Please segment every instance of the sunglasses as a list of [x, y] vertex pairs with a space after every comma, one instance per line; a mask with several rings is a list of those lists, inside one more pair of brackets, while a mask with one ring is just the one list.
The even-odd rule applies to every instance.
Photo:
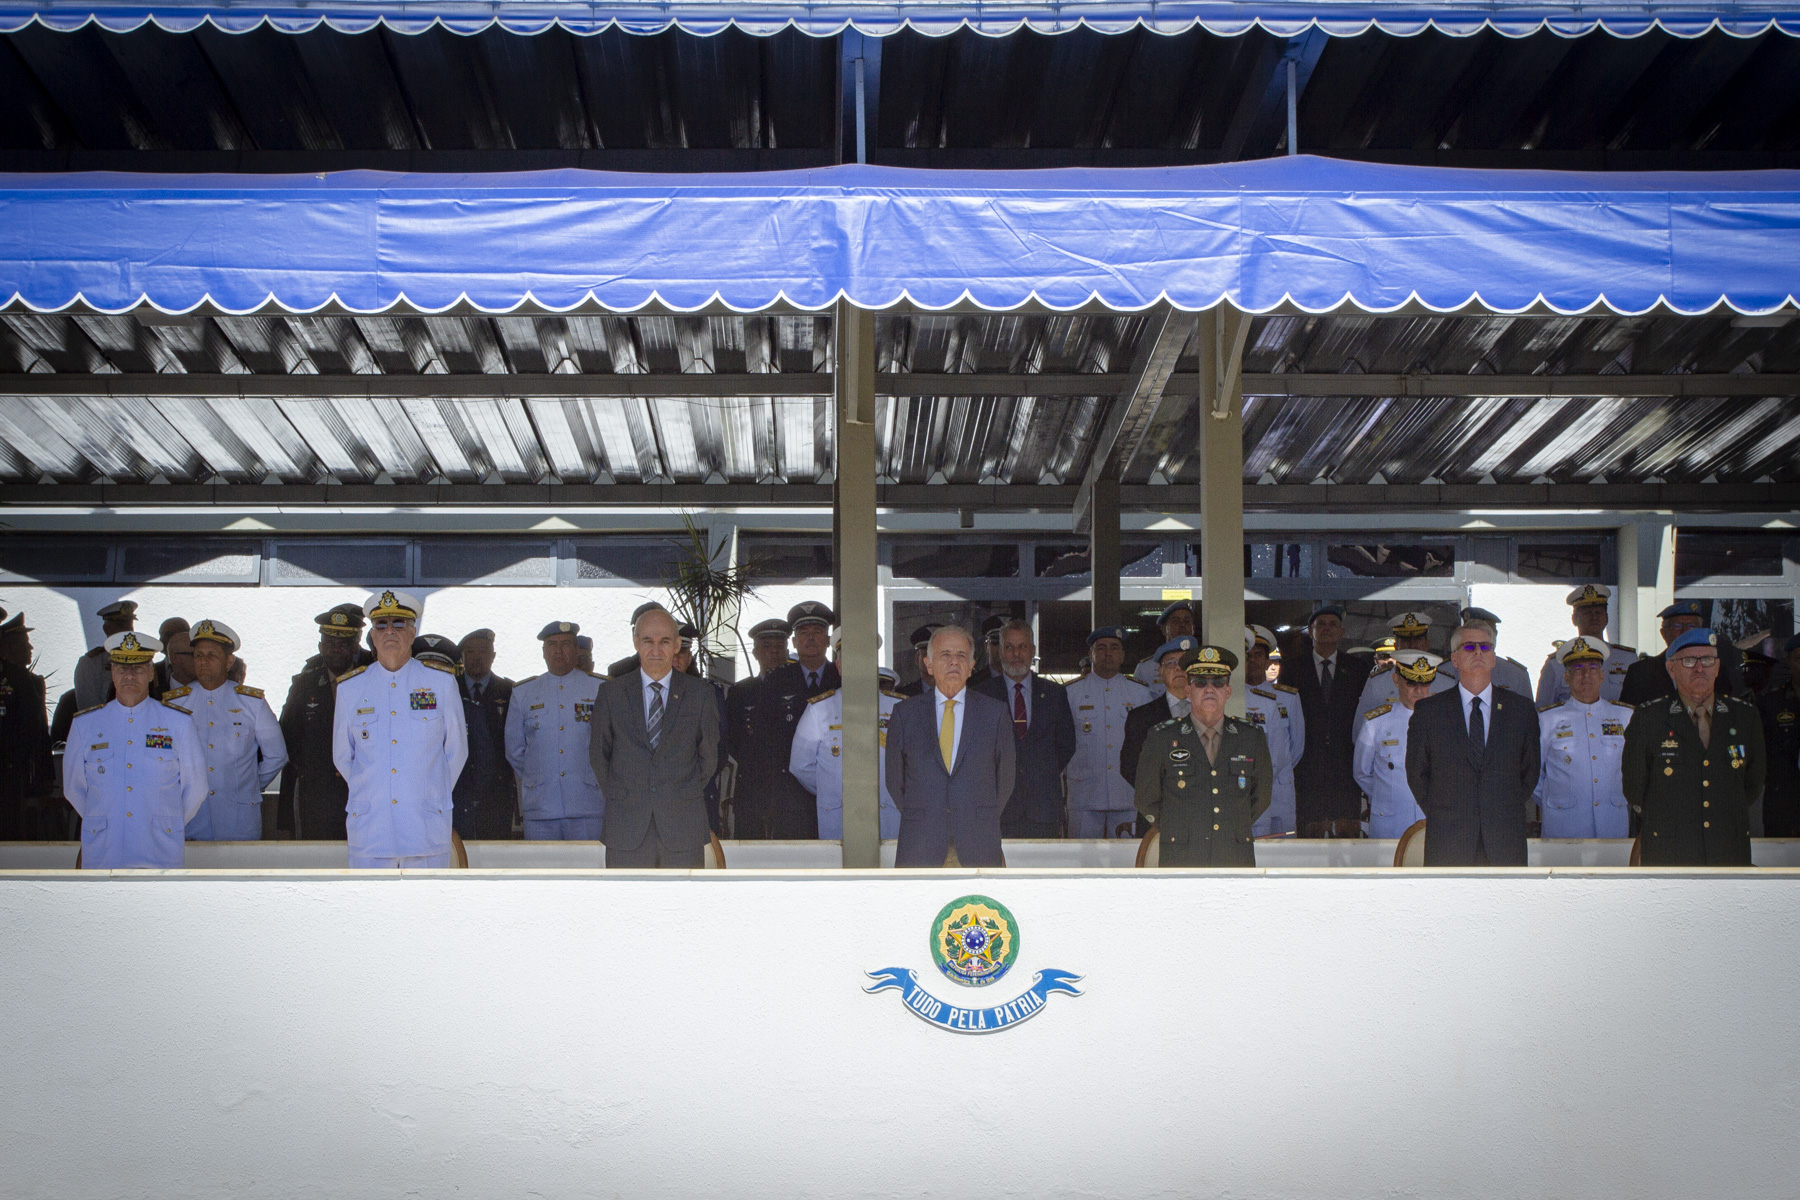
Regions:
[[412, 626], [413, 622], [409, 620], [401, 619], [388, 620], [384, 619], [372, 622], [371, 628], [376, 631], [402, 631]]
[[1477, 652], [1490, 653], [1494, 651], [1495, 647], [1494, 643], [1488, 642], [1464, 642], [1458, 648], [1465, 652]]
[[1190, 677], [1189, 682], [1190, 688], [1205, 689], [1215, 689], [1224, 690], [1230, 687], [1230, 678], [1213, 675], [1197, 677]]

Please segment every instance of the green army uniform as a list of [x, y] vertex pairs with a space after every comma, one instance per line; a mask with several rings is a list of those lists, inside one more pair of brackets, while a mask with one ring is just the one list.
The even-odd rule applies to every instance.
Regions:
[[1255, 867], [1252, 826], [1272, 802], [1268, 744], [1263, 733], [1246, 721], [1227, 716], [1221, 721], [1217, 762], [1208, 761], [1197, 723], [1190, 717], [1162, 722], [1148, 733], [1137, 765], [1135, 807], [1153, 822], [1160, 835], [1159, 862], [1163, 867]]
[[1622, 767], [1624, 793], [1640, 825], [1640, 862], [1645, 866], [1751, 866], [1750, 809], [1763, 792], [1767, 763], [1761, 718], [1753, 703], [1733, 697], [1714, 697], [1709, 746], [1702, 744], [1695, 723], [1678, 697], [1655, 699], [1638, 706], [1626, 730]]

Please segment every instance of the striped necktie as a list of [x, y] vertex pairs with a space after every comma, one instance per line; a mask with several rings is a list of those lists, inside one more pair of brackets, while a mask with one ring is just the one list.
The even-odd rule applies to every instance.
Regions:
[[652, 696], [647, 719], [647, 734], [649, 744], [653, 751], [657, 748], [661, 732], [664, 710], [661, 681], [651, 681]]

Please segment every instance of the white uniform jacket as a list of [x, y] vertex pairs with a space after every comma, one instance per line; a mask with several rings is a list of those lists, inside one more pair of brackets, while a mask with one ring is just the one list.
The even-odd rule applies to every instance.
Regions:
[[1354, 747], [1353, 776], [1369, 801], [1368, 837], [1396, 840], [1411, 825], [1425, 816], [1411, 793], [1406, 770], [1407, 735], [1412, 711], [1397, 701], [1365, 714], [1357, 730]]
[[[1601, 700], [1615, 701], [1620, 697], [1627, 670], [1640, 657], [1631, 648], [1609, 643], [1609, 654], [1603, 666]], [[1548, 706], [1560, 705], [1571, 697], [1562, 664], [1554, 653], [1548, 657], [1540, 670], [1536, 692], [1536, 702], [1541, 710]]]
[[149, 699], [127, 708], [116, 700], [77, 714], [70, 727], [63, 764], [64, 796], [83, 819], [81, 838], [83, 868], [180, 868], [184, 863], [184, 826], [206, 799], [206, 765], [192, 721], [180, 708]]
[[[843, 835], [842, 716], [842, 689], [833, 689], [811, 699], [796, 726], [787, 769], [816, 799], [820, 839], [841, 839]], [[879, 697], [879, 721], [880, 837], [885, 840], [898, 838], [900, 815], [886, 783], [887, 725], [890, 715], [903, 697], [884, 688]]]
[[337, 684], [333, 728], [333, 762], [348, 784], [347, 835], [351, 857], [394, 858], [442, 855], [451, 851], [452, 790], [469, 756], [463, 702], [453, 671], [411, 659], [392, 673], [377, 662], [344, 675]]
[[207, 800], [187, 824], [186, 836], [189, 840], [258, 841], [263, 836], [262, 791], [281, 771], [289, 758], [280, 725], [260, 689], [227, 683], [209, 691], [197, 683], [166, 693], [164, 699], [190, 712], [206, 760]]
[[1148, 688], [1121, 674], [1105, 680], [1091, 673], [1065, 686], [1075, 724], [1076, 750], [1065, 771], [1070, 810], [1134, 810], [1134, 788], [1120, 775], [1120, 758], [1127, 716], [1131, 710], [1149, 702], [1153, 697]]
[[1294, 768], [1304, 752], [1305, 740], [1304, 718], [1297, 690], [1288, 685], [1267, 684], [1246, 689], [1246, 718], [1263, 731], [1270, 748], [1272, 778], [1270, 806], [1253, 826], [1253, 837], [1290, 833], [1296, 828]]
[[576, 669], [561, 676], [545, 673], [515, 683], [505, 726], [505, 751], [520, 783], [520, 808], [526, 821], [602, 817], [605, 799], [590, 760], [589, 743], [593, 708], [604, 677]]
[[[1356, 724], [1359, 728], [1369, 713], [1389, 703], [1401, 709], [1398, 699], [1396, 672], [1390, 667], [1377, 675], [1371, 675], [1359, 697]], [[1446, 674], [1441, 664], [1427, 694], [1436, 694], [1450, 689], [1456, 686], [1454, 675]]]
[[1624, 838], [1629, 836], [1629, 808], [1623, 792], [1622, 761], [1626, 731], [1634, 710], [1629, 706], [1603, 698], [1587, 706], [1572, 699], [1539, 711], [1541, 764], [1540, 777], [1533, 799], [1540, 805], [1544, 838]]

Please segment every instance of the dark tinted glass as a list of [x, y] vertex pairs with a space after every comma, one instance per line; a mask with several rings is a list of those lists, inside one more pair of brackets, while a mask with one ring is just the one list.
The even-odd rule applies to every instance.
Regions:
[[[1091, 574], [1090, 549], [1086, 544], [1038, 544], [1034, 551], [1035, 574], [1042, 578], [1062, 578], [1085, 577]], [[1160, 543], [1126, 543], [1121, 545], [1121, 578], [1157, 578], [1162, 574], [1163, 547]]]
[[275, 549], [274, 577], [278, 581], [296, 583], [331, 582], [374, 586], [411, 583], [407, 543], [401, 542], [358, 542], [296, 543], [280, 542]]
[[1522, 579], [1550, 581], [1599, 579], [1602, 571], [1601, 548], [1598, 543], [1521, 542], [1518, 547], [1517, 574]]
[[674, 578], [677, 565], [684, 557], [682, 549], [671, 542], [620, 542], [582, 544], [576, 547], [577, 577], [582, 580], [602, 580], [615, 579], [650, 585], [664, 584]]
[[122, 550], [120, 579], [126, 581], [201, 579], [255, 582], [261, 559], [261, 542], [250, 540], [150, 540], [125, 545]]
[[1690, 583], [1718, 576], [1780, 576], [1783, 572], [1783, 551], [1784, 535], [1696, 529], [1678, 530], [1676, 546], [1676, 574], [1678, 583]]
[[1311, 543], [1248, 543], [1245, 547], [1245, 573], [1247, 578], [1291, 578], [1298, 579], [1311, 577], [1314, 567], [1314, 551]]
[[751, 568], [756, 579], [767, 581], [816, 579], [829, 579], [833, 572], [832, 546], [830, 540], [783, 538], [761, 536], [740, 536], [739, 551], [740, 562]]
[[892, 574], [897, 577], [918, 578], [1016, 578], [1019, 573], [1019, 554], [1017, 545], [1002, 544], [902, 542], [895, 544], [892, 553]]
[[21, 538], [0, 540], [0, 572], [25, 579], [44, 581], [105, 581], [111, 577], [107, 544], [55, 539]]
[[1373, 577], [1382, 578], [1442, 578], [1454, 575], [1455, 553], [1453, 544], [1334, 544], [1327, 549], [1327, 578]]
[[555, 545], [547, 542], [485, 541], [462, 539], [420, 542], [419, 582], [426, 584], [451, 584], [479, 580], [512, 584], [553, 584], [555, 580]]

